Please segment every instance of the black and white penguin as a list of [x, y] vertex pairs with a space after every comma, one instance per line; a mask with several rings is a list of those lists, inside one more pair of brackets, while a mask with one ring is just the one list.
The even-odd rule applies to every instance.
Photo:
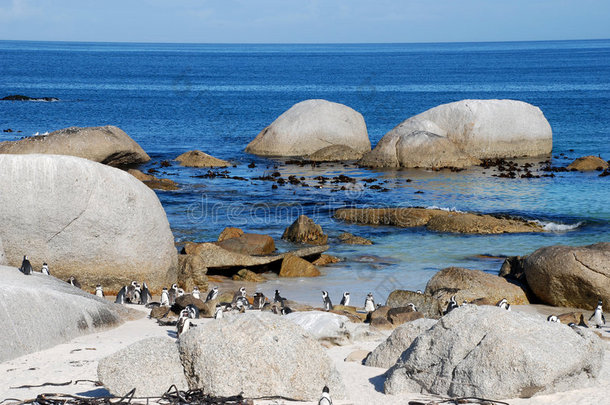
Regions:
[[366, 298], [365, 301], [364, 308], [366, 312], [374, 312], [376, 308], [374, 300], [373, 295], [372, 293], [368, 293]]
[[178, 288], [177, 284], [174, 283], [171, 287], [168, 292], [169, 296], [169, 305], [172, 306], [174, 305], [176, 297], [177, 297], [178, 289]]
[[507, 300], [507, 299], [504, 298], [496, 304], [499, 307], [506, 310], [510, 311], [510, 305]]
[[137, 282], [134, 280], [127, 286], [126, 291], [125, 298], [125, 302], [130, 303], [135, 303], [136, 293]]
[[115, 303], [120, 304], [125, 304], [126, 300], [127, 286], [123, 286], [118, 293], [115, 300]]
[[184, 296], [185, 293], [183, 289], [182, 288], [178, 288], [176, 292], [176, 297], [179, 297]]
[[329, 393], [329, 389], [326, 385], [322, 390], [322, 394], [320, 399], [319, 400], [318, 405], [332, 405], [332, 400]]
[[468, 305], [468, 304], [467, 300], [463, 300], [462, 304], [460, 306], [462, 307]]
[[143, 282], [142, 287], [140, 294], [140, 303], [143, 305], [148, 305], [152, 300], [152, 296], [150, 292], [146, 283], [147, 282]]
[[206, 302], [216, 299], [219, 293], [218, 288], [219, 287], [215, 286], [209, 292], [206, 299]]
[[323, 302], [323, 306], [326, 311], [329, 311], [333, 309], [332, 301], [331, 300], [327, 291], [322, 291]]
[[70, 276], [70, 277], [67, 281], [68, 283], [77, 288], [81, 288], [81, 286], [80, 284], [74, 276]]
[[246, 296], [246, 288], [244, 287], [240, 287], [240, 289], [236, 292], [234, 294], [232, 302], [233, 304], [237, 302], [238, 298], [245, 298]]
[[286, 299], [280, 295], [280, 290], [276, 289], [274, 295], [274, 303], [279, 303], [277, 302], [284, 303], [282, 302]]
[[217, 304], [216, 307], [214, 315], [215, 320], [216, 319], [222, 319], [223, 317], [223, 309], [221, 305], [222, 304]]
[[423, 293], [421, 290], [417, 290], [416, 293], [419, 294], [423, 294]]
[[255, 309], [259, 309], [259, 310], [263, 308], [266, 302], [266, 298], [264, 294], [261, 292], [256, 292], [254, 295], [253, 302], [253, 306]]
[[452, 295], [448, 303], [447, 307], [443, 314], [444, 315], [448, 314], [448, 313], [457, 308], [458, 308], [458, 305], [455, 299], [456, 295]]
[[165, 286], [162, 290], [161, 297], [161, 306], [169, 306], [169, 295], [168, 290]]
[[41, 273], [45, 275], [50, 275], [50, 270], [49, 272], [48, 264], [45, 262], [44, 262], [41, 269]]
[[554, 315], [551, 315], [547, 317], [547, 321], [550, 322], [561, 323], [561, 322], [558, 317]]
[[21, 266], [19, 270], [25, 275], [30, 275], [33, 273], [33, 269], [31, 264], [26, 255], [24, 255]]
[[410, 308], [412, 312], [417, 312], [418, 310], [416, 306], [412, 303], [408, 303], [407, 306], [408, 307]]
[[104, 298], [104, 294], [102, 286], [99, 284], [96, 286], [95, 295], [101, 298]]
[[183, 333], [184, 333], [190, 329], [191, 325], [191, 318], [189, 317], [188, 310], [184, 309], [183, 309], [180, 314], [176, 327], [177, 327], [177, 334], [179, 338]]
[[191, 294], [194, 298], [199, 299], [200, 299], [200, 291], [198, 287], [196, 286], [194, 286]]
[[343, 296], [341, 300], [340, 305], [344, 306], [348, 306], [350, 301], [350, 293], [348, 292], [344, 292]]
[[589, 319], [590, 323], [592, 319], [593, 320], [593, 324], [597, 327], [595, 328], [601, 328], [606, 323], [602, 307], [602, 300], [599, 300], [596, 308], [594, 312]]
[[281, 315], [287, 315], [293, 312], [294, 311], [290, 308], [285, 306], [281, 308]]
[[185, 310], [187, 310], [188, 314], [191, 319], [198, 319], [200, 314], [198, 307], [192, 304], [190, 304], [185, 307]]

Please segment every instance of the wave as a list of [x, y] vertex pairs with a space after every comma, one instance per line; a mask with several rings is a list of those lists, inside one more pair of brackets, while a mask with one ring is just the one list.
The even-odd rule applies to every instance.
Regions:
[[573, 230], [578, 228], [583, 222], [578, 222], [575, 224], [564, 224], [547, 221], [532, 220], [531, 222], [540, 225], [544, 230], [552, 232], [565, 232]]
[[448, 212], [464, 213], [465, 212], [457, 209], [458, 208], [453, 207], [449, 208], [445, 207], [441, 207], [433, 205], [431, 206], [424, 207], [427, 209], [431, 209], [440, 210]]

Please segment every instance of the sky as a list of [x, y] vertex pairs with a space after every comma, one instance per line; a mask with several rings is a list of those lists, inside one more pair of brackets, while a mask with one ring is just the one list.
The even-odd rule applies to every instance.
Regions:
[[0, 40], [43, 40], [66, 41], [217, 43], [343, 43], [525, 41], [532, 40], [610, 39], [610, 0], [308, 0], [39, 0], [0, 0]]

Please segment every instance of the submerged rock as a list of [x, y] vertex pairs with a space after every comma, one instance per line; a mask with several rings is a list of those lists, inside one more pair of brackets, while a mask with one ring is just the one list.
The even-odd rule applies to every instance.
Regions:
[[338, 236], [339, 241], [340, 241], [345, 244], [366, 245], [372, 245], [373, 243], [372, 241], [363, 237], [357, 236], [354, 235], [350, 233], [344, 232]]
[[402, 355], [399, 361], [388, 372], [384, 387], [385, 394], [395, 395], [405, 392], [421, 392], [453, 397], [511, 398], [516, 397], [528, 398], [534, 395], [581, 388], [593, 383], [600, 373], [604, 356], [604, 346], [596, 335], [588, 330], [574, 329], [567, 326], [495, 307], [470, 305], [454, 310], [439, 320], [435, 326], [420, 335]]
[[59, 101], [59, 99], [54, 97], [33, 97], [22, 95], [10, 95], [2, 98], [0, 101], [43, 101], [48, 102]]
[[175, 160], [179, 162], [181, 166], [194, 167], [226, 167], [230, 166], [230, 163], [224, 160], [216, 158], [198, 150], [192, 150], [184, 153], [178, 156]]
[[152, 175], [146, 174], [136, 169], [129, 169], [128, 173], [132, 175], [152, 189], [164, 190], [168, 190], [170, 191], [174, 190], [178, 190], [179, 188], [176, 182], [170, 179], [166, 179], [164, 178], [160, 179]]
[[603, 170], [609, 167], [608, 162], [604, 160], [597, 156], [586, 156], [575, 159], [571, 164], [566, 167], [570, 170], [586, 171]]
[[304, 243], [316, 245], [323, 245], [327, 243], [328, 237], [323, 231], [320, 225], [316, 224], [312, 219], [304, 215], [300, 215], [293, 224], [286, 228], [282, 236], [282, 239], [297, 243]]
[[605, 242], [586, 246], [576, 247], [559, 245], [540, 248], [525, 258], [524, 265], [527, 282], [530, 289], [544, 303], [555, 306], [572, 307], [587, 309], [595, 309], [598, 299], [602, 299], [605, 305], [610, 302], [610, 243]]
[[354, 150], [362, 153], [370, 151], [371, 147], [364, 119], [360, 113], [344, 105], [323, 100], [306, 100], [294, 105], [280, 116], [271, 124], [260, 132], [254, 140], [249, 143], [245, 150], [248, 153], [266, 156], [304, 156], [309, 155], [329, 146], [338, 145], [347, 145]]
[[290, 321], [267, 312], [252, 311], [239, 316], [229, 317], [207, 324], [205, 328], [194, 328], [181, 336], [179, 348], [183, 366], [190, 389], [201, 388], [205, 393], [216, 396], [229, 396], [241, 393], [246, 397], [281, 396], [303, 401], [318, 401], [322, 386], [329, 386], [334, 398], [341, 399], [345, 397], [345, 389], [339, 374], [321, 345], [301, 327]]
[[337, 263], [341, 261], [342, 260], [334, 256], [325, 254], [321, 254], [319, 258], [313, 261], [312, 264], [316, 266], [325, 266], [331, 264]]
[[16, 141], [6, 141], [0, 143], [0, 154], [40, 154], [69, 155], [83, 158], [111, 166], [121, 166], [144, 163], [151, 159], [140, 146], [122, 130], [114, 126], [105, 126], [103, 127], [72, 127], [55, 131], [47, 135], [39, 135]]

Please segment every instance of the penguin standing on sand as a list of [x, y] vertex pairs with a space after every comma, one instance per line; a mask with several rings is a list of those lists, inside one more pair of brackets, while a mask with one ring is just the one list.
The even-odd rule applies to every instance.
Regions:
[[458, 305], [455, 299], [456, 295], [452, 295], [454, 296], [451, 296], [450, 300], [444, 313], [442, 314], [444, 315], [448, 314], [448, 313], [457, 308], [458, 308]]
[[127, 286], [123, 286], [118, 293], [116, 297], [115, 302], [117, 304], [125, 304], [126, 300]]
[[343, 296], [341, 300], [340, 305], [344, 306], [348, 306], [350, 301], [350, 293], [348, 292], [344, 292]]
[[19, 270], [25, 275], [30, 275], [33, 273], [33, 269], [31, 264], [26, 255], [24, 255], [21, 266]]
[[497, 306], [508, 311], [510, 311], [510, 305], [507, 300], [508, 299], [503, 298], [502, 300], [497, 303]]
[[595, 328], [601, 328], [606, 323], [602, 307], [602, 300], [599, 300], [596, 308], [594, 312], [589, 319], [589, 323], [592, 319], [593, 320], [593, 324], [597, 327]]
[[331, 300], [327, 291], [322, 291], [323, 303], [324, 309], [327, 311], [329, 311], [333, 309], [333, 306]]
[[189, 317], [188, 310], [185, 309], [181, 311], [180, 316], [177, 322], [177, 333], [178, 337], [190, 329], [191, 325], [191, 318]]
[[140, 303], [144, 305], [148, 305], [152, 300], [152, 296], [150, 292], [146, 283], [147, 282], [143, 282], [141, 291], [140, 296]]
[[41, 269], [41, 273], [45, 275], [50, 275], [50, 272], [48, 266], [46, 262], [44, 262]]
[[219, 287], [215, 286], [209, 292], [206, 298], [206, 302], [216, 299], [219, 293], [218, 288]]
[[169, 290], [169, 306], [173, 306], [178, 293], [178, 289], [177, 284], [174, 283]]
[[223, 309], [221, 305], [217, 303], [214, 315], [215, 320], [216, 319], [222, 319], [223, 317]]
[[280, 295], [280, 290], [276, 289], [274, 295], [274, 303], [279, 303], [277, 302], [284, 303], [282, 302], [286, 299]]
[[368, 293], [366, 298], [365, 301], [364, 308], [366, 312], [374, 312], [375, 310], [376, 309], [374, 300], [373, 295], [372, 293]]
[[266, 298], [262, 292], [256, 292], [254, 295], [253, 303], [253, 307], [260, 310], [263, 308], [266, 302]]
[[332, 400], [329, 393], [329, 389], [326, 385], [322, 390], [322, 394], [320, 400], [319, 399], [318, 405], [332, 405]]
[[96, 286], [95, 295], [101, 298], [104, 298], [104, 293], [101, 285], [99, 284]]
[[194, 286], [191, 294], [194, 298], [199, 299], [200, 299], [200, 291], [198, 287], [196, 286]]
[[161, 306], [169, 306], [169, 296], [168, 289], [165, 287], [163, 287], [161, 295]]

